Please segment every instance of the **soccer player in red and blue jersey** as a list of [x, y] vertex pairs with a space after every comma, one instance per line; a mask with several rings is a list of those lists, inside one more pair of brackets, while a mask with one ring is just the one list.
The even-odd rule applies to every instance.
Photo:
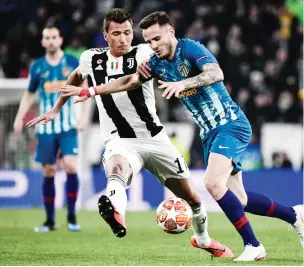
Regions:
[[[59, 150], [62, 157], [64, 170], [67, 172], [67, 181], [66, 186], [68, 214], [67, 219], [68, 223], [67, 226], [70, 231], [80, 231], [80, 226], [76, 221], [75, 204], [77, 199], [79, 183], [76, 170], [77, 166], [77, 155], [78, 151], [77, 132], [76, 124], [83, 126], [83, 121], [76, 123], [75, 106], [70, 98], [64, 107], [54, 121], [45, 125], [40, 124], [36, 128], [37, 139], [36, 156], [36, 160], [42, 164], [44, 177], [42, 192], [44, 205], [46, 214], [46, 220], [43, 225], [35, 228], [35, 232], [47, 232], [55, 229], [55, 187], [54, 178], [56, 170], [56, 161]], [[14, 124], [14, 132], [21, 133], [24, 125], [23, 118], [31, 106], [34, 101], [35, 94], [38, 90], [39, 96], [39, 113], [43, 113], [51, 109], [56, 102], [60, 95], [59, 88], [66, 83], [66, 81], [71, 72], [78, 66], [78, 59], [73, 56], [64, 53], [61, 49], [63, 40], [57, 27], [51, 25], [44, 28], [41, 43], [47, 53], [42, 57], [34, 61], [30, 68], [30, 76], [28, 88], [22, 97], [17, 115]]]

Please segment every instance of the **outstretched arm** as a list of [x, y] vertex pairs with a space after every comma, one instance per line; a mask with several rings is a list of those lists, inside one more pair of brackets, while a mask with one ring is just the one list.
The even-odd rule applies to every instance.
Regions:
[[100, 95], [116, 93], [124, 91], [127, 91], [137, 89], [142, 84], [140, 80], [140, 75], [139, 73], [136, 73], [122, 77], [107, 84], [102, 84], [98, 86], [86, 88], [77, 87], [73, 86], [65, 86], [60, 90], [62, 94], [62, 96], [66, 97], [75, 96], [81, 96], [77, 99], [76, 99], [75, 103], [82, 102], [95, 95]]
[[[82, 76], [79, 72], [78, 68], [76, 68], [69, 76], [67, 80], [66, 85], [70, 85], [77, 86], [81, 85], [81, 84], [83, 81]], [[68, 101], [69, 97], [70, 96], [64, 96], [62, 93], [53, 108], [54, 111], [58, 113], [63, 105]]]

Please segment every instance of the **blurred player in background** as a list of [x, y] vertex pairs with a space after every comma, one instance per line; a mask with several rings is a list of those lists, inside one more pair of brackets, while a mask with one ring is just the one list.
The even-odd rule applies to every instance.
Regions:
[[[126, 188], [131, 185], [132, 179], [139, 173], [142, 168], [146, 168], [152, 173], [168, 188], [177, 196], [186, 200], [192, 208], [193, 214], [193, 220], [192, 225], [196, 238], [200, 244], [199, 248], [205, 250], [216, 257], [232, 257], [233, 253], [229, 248], [209, 237], [207, 227], [208, 223], [206, 211], [198, 196], [189, 180], [190, 172], [183, 158], [169, 140], [156, 113], [153, 85], [151, 81], [146, 81], [139, 90], [112, 95], [96, 96], [97, 105], [99, 110], [101, 133], [106, 141], [105, 151], [103, 155], [103, 162], [108, 180], [106, 194], [101, 196], [98, 203], [100, 215], [110, 226], [117, 237], [124, 237], [127, 230], [125, 220], [127, 201]], [[129, 74], [135, 73], [138, 65], [150, 57], [153, 52], [147, 44], [131, 47], [133, 36], [132, 22], [130, 14], [125, 9], [113, 9], [107, 13], [104, 22], [104, 34], [110, 48], [102, 49], [89, 49], [81, 55], [79, 68], [71, 74], [77, 76], [81, 79], [88, 78], [90, 85], [97, 85], [106, 83]], [[54, 122], [47, 122], [54, 119], [54, 112], [51, 111], [32, 120], [28, 125], [33, 125], [41, 121], [47, 125]], [[63, 103], [60, 99], [53, 109], [59, 110]]]
[[224, 77], [222, 71], [213, 55], [203, 46], [189, 39], [176, 39], [174, 29], [166, 12], [155, 12], [142, 20], [139, 25], [143, 32], [143, 37], [155, 53], [150, 59], [148, 64], [143, 64], [138, 70], [142, 75], [138, 73], [121, 78], [109, 84], [87, 89], [78, 88], [67, 86], [61, 90], [66, 96], [77, 95], [81, 96], [76, 102], [84, 101], [89, 97], [96, 94], [104, 95], [110, 93], [126, 91], [137, 88], [144, 82], [154, 77], [160, 79], [160, 88], [164, 90], [163, 96], [169, 98], [173, 95], [179, 98], [191, 113], [194, 119], [201, 129], [200, 134], [203, 143], [204, 161], [207, 168], [205, 176], [205, 185], [209, 192], [219, 205], [241, 236], [245, 247], [243, 253], [234, 261], [254, 261], [266, 259], [266, 252], [263, 246], [257, 239], [246, 216], [244, 211], [259, 215], [279, 218], [293, 225], [299, 236], [303, 245], [303, 230], [304, 222], [303, 205], [298, 205], [294, 207], [286, 207], [261, 194], [245, 191], [242, 181], [242, 168], [240, 162], [241, 156], [251, 138], [251, 127], [241, 108], [233, 102], [228, 93], [223, 82]]
[[[36, 128], [37, 134], [36, 160], [42, 164], [43, 168], [44, 179], [42, 191], [44, 204], [46, 215], [46, 220], [44, 224], [34, 229], [37, 232], [47, 232], [55, 229], [55, 185], [54, 180], [56, 169], [56, 162], [59, 151], [63, 161], [63, 167], [67, 174], [67, 181], [66, 186], [68, 215], [67, 216], [67, 226], [70, 231], [80, 231], [81, 227], [76, 221], [76, 217], [75, 204], [77, 199], [79, 183], [77, 173], [77, 160], [78, 146], [76, 124], [81, 130], [84, 126], [86, 114], [83, 115], [81, 121], [76, 122], [75, 106], [70, 99], [65, 107], [61, 110], [59, 115], [53, 122], [46, 125], [41, 124]], [[14, 131], [21, 134], [24, 124], [23, 120], [25, 115], [32, 105], [34, 100], [37, 89], [39, 93], [39, 113], [43, 113], [51, 109], [59, 97], [60, 93], [58, 92], [61, 86], [65, 84], [67, 79], [70, 74], [78, 65], [78, 59], [70, 55], [65, 54], [61, 49], [63, 41], [58, 28], [53, 25], [48, 25], [43, 29], [41, 45], [45, 48], [46, 55], [34, 61], [30, 69], [30, 79], [28, 89], [24, 94], [21, 100], [18, 112], [15, 119], [14, 126]]]

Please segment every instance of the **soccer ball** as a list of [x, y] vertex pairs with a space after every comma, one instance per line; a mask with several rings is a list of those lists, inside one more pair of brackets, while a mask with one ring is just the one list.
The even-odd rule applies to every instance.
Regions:
[[185, 232], [190, 226], [192, 222], [192, 212], [191, 208], [188, 203], [184, 200], [180, 198], [169, 198], [160, 203], [156, 211], [157, 223], [161, 229], [170, 234], [179, 234]]

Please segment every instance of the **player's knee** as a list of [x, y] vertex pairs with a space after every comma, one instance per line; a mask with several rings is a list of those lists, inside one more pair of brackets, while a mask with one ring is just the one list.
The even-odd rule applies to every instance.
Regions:
[[124, 164], [118, 163], [113, 166], [112, 167], [110, 171], [110, 174], [115, 174], [120, 176], [123, 175], [123, 168], [124, 170], [123, 165]]
[[226, 187], [227, 186], [219, 181], [210, 179], [205, 179], [205, 186], [209, 193], [211, 194], [214, 199], [219, 199], [221, 196], [223, 191], [224, 191]]
[[44, 165], [43, 168], [44, 177], [54, 177], [56, 172], [56, 166], [54, 165]]
[[132, 175], [132, 171], [131, 167], [127, 164], [119, 162], [118, 162], [109, 168], [109, 175], [113, 175], [111, 174], [117, 175], [128, 178]]
[[76, 173], [77, 171], [77, 162], [75, 161], [65, 161], [64, 164], [64, 169], [66, 173], [71, 174]]

